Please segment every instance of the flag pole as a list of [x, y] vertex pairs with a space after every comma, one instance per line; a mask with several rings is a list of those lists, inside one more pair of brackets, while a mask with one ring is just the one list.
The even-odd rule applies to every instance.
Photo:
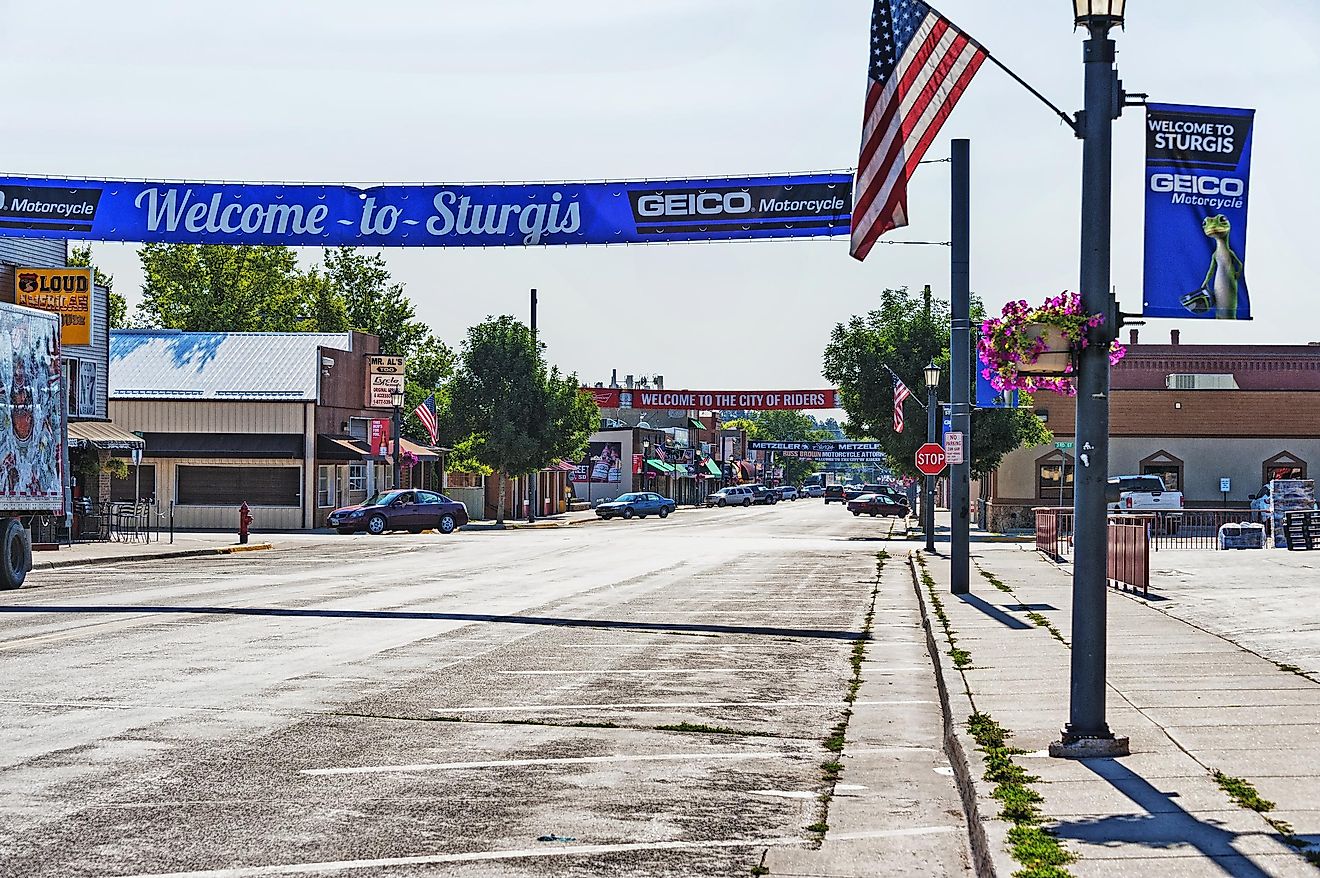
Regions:
[[987, 47], [961, 28], [954, 25], [952, 19], [932, 7], [932, 10], [942, 17], [959, 32], [967, 38], [968, 42], [985, 54], [986, 60], [990, 61], [1001, 70], [1059, 117], [1077, 137], [1081, 138], [1081, 132], [1075, 119], [1057, 106], [1019, 75], [996, 57]]
[[[906, 384], [888, 364], [882, 362], [882, 364], [895, 380]], [[909, 393], [908, 399], [915, 402], [925, 410], [926, 406], [918, 399], [913, 394]]]

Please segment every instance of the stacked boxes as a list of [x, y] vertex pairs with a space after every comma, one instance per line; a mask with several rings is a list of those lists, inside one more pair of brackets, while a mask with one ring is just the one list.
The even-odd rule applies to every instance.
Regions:
[[1285, 523], [1285, 516], [1287, 512], [1315, 510], [1315, 495], [1314, 480], [1274, 480], [1269, 483], [1269, 501], [1268, 520], [1273, 538], [1273, 545], [1277, 548], [1286, 548]]

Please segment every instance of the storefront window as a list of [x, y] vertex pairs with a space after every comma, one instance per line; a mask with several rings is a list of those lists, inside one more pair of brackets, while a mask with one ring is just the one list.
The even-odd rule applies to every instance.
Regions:
[[1166, 490], [1173, 491], [1181, 491], [1181, 474], [1182, 468], [1178, 466], [1161, 464], [1162, 465], [1142, 465], [1142, 475], [1155, 475], [1161, 478]]
[[1075, 467], [1071, 460], [1057, 461], [1045, 462], [1037, 464], [1037, 497], [1043, 501], [1056, 503], [1060, 505], [1067, 505], [1073, 503], [1074, 471]]
[[1263, 464], [1262, 479], [1263, 484], [1267, 484], [1273, 480], [1307, 479], [1307, 462], [1286, 451], [1267, 459]]
[[350, 463], [348, 470], [348, 490], [351, 492], [358, 492], [365, 491], [366, 483], [366, 465], [362, 463]]

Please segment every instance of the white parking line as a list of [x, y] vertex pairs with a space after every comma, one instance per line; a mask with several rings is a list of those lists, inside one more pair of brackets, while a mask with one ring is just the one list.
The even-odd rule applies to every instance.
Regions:
[[[525, 711], [544, 711], [552, 713], [563, 710], [643, 710], [660, 709], [748, 707], [767, 708], [819, 707], [838, 708], [844, 705], [838, 701], [812, 701], [783, 700], [779, 701], [718, 701], [696, 702], [646, 702], [603, 704], [538, 704], [498, 705], [432, 708], [433, 712], [444, 715], [471, 713]], [[932, 700], [872, 700], [854, 702], [852, 706], [917, 705], [937, 703]]]
[[547, 758], [438, 763], [321, 768], [300, 770], [301, 774], [317, 776], [386, 773], [412, 773], [419, 772], [533, 766], [627, 762], [698, 760], [738, 760], [749, 759], [790, 758], [793, 754], [783, 751], [751, 751], [733, 753], [723, 752], [652, 754], [627, 754], [607, 756]]
[[577, 668], [546, 670], [501, 670], [497, 672], [503, 675], [522, 676], [559, 676], [573, 674], [613, 674], [628, 675], [718, 673], [772, 673], [781, 674], [783, 669], [762, 667], [762, 668], [655, 668], [629, 669], [605, 668]]
[[[613, 844], [549, 846], [532, 848], [355, 860], [250, 866], [168, 873], [136, 873], [118, 878], [265, 878], [269, 876], [293, 875], [403, 866], [428, 865], [550, 857], [581, 856], [627, 852], [795, 846], [807, 844], [809, 840], [796, 836], [767, 838], [690, 841], [680, 840]], [[900, 829], [828, 834], [830, 839], [849, 840], [941, 834], [953, 832], [955, 827], [929, 826]]]

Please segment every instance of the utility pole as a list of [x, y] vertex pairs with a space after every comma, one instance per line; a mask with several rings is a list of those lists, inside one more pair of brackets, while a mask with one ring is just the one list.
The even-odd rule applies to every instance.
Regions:
[[1110, 344], [1118, 332], [1118, 311], [1110, 289], [1111, 241], [1112, 122], [1121, 114], [1124, 97], [1115, 66], [1115, 43], [1108, 37], [1111, 27], [1123, 24], [1123, 0], [1076, 0], [1076, 25], [1087, 27], [1089, 37], [1084, 43], [1085, 109], [1079, 115], [1077, 129], [1084, 142], [1083, 150], [1080, 258], [1080, 295], [1085, 312], [1104, 315], [1104, 324], [1089, 331], [1090, 344], [1078, 353], [1074, 491], [1074, 548], [1070, 712], [1060, 740], [1050, 745], [1051, 756], [1075, 758], [1124, 756], [1129, 753], [1128, 738], [1114, 736], [1106, 721], [1107, 600], [1107, 518], [1106, 487], [1108, 471]]
[[[530, 329], [534, 345], [535, 356], [539, 357], [539, 349], [537, 333], [537, 290], [533, 287], [530, 291]], [[534, 471], [530, 480], [528, 514], [528, 522], [535, 522], [538, 497], [538, 489], [539, 473]]]
[[[927, 443], [938, 443], [938, 395], [939, 369], [932, 364], [925, 369], [927, 388]], [[925, 551], [929, 553], [935, 553], [935, 498], [936, 476], [926, 475], [925, 480], [925, 489], [923, 501], [924, 509], [924, 525], [926, 540]]]
[[951, 266], [950, 411], [952, 432], [963, 434], [963, 461], [950, 466], [951, 568], [951, 593], [970, 594], [970, 464], [972, 453], [971, 417], [971, 373], [973, 368], [970, 339], [971, 329], [970, 300], [970, 140], [956, 138], [952, 143]]

